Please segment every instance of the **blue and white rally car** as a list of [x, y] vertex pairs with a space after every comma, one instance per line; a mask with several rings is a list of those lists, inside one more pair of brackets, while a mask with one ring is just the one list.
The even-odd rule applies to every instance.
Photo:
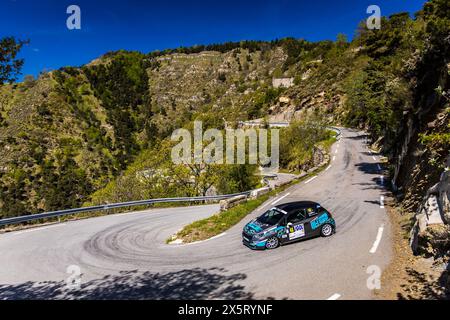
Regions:
[[253, 249], [274, 249], [281, 245], [305, 239], [319, 236], [328, 237], [332, 235], [336, 229], [335, 221], [329, 212], [317, 203], [309, 201], [301, 201], [282, 204], [274, 207], [267, 211], [259, 217], [251, 221], [244, 227], [243, 234], [243, 243], [247, 246]]

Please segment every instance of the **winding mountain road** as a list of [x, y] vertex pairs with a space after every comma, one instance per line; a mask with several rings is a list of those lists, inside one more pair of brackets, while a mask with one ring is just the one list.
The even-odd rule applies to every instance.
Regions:
[[[297, 184], [268, 201], [238, 224], [219, 237], [202, 242], [186, 245], [167, 245], [165, 240], [186, 224], [210, 216], [218, 211], [218, 205], [157, 209], [93, 218], [0, 235], [0, 299], [106, 299], [294, 299], [373, 299], [375, 294], [367, 285], [379, 271], [383, 270], [392, 259], [390, 222], [383, 205], [382, 172], [378, 157], [372, 154], [365, 145], [363, 133], [343, 128], [341, 140], [332, 146], [330, 166], [315, 177]], [[317, 238], [292, 244], [268, 251], [252, 251], [242, 244], [241, 231], [246, 222], [260, 214], [278, 200], [277, 204], [299, 200], [310, 200], [319, 202], [333, 214], [337, 224], [337, 233], [329, 238]], [[71, 285], [80, 283], [80, 288], [67, 286], [68, 279]]]

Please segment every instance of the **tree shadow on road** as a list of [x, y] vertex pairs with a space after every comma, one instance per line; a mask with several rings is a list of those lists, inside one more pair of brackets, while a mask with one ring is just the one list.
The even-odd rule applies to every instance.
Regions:
[[359, 134], [355, 136], [350, 136], [344, 137], [344, 139], [355, 140], [363, 140], [370, 137], [368, 136], [370, 135], [364, 134]]
[[364, 162], [360, 163], [355, 164], [355, 168], [356, 167], [361, 171], [364, 173], [369, 174], [380, 174], [380, 172], [378, 168], [378, 164], [377, 163], [373, 163]]
[[244, 274], [240, 273], [229, 275], [224, 269], [218, 268], [204, 269], [196, 268], [172, 272], [162, 273], [140, 272], [136, 270], [130, 271], [123, 271], [116, 275], [110, 275], [81, 284], [81, 288], [76, 290], [69, 290], [64, 281], [56, 282], [28, 282], [12, 285], [0, 284], [0, 300], [11, 299], [41, 300], [46, 299], [79, 299], [84, 300], [99, 299], [124, 300], [151, 299], [155, 300], [162, 299], [174, 300], [179, 299], [254, 299], [254, 293], [246, 291], [244, 286], [238, 283], [248, 277]]
[[381, 204], [382, 203], [378, 200], [364, 200], [365, 203], [376, 204], [374, 205], [380, 206]]
[[353, 183], [353, 185], [357, 185], [361, 186], [361, 190], [369, 190], [373, 189], [380, 190], [386, 189], [386, 181], [381, 179], [380, 177], [375, 177], [371, 179], [372, 182], [357, 183]]
[[368, 156], [380, 156], [380, 154], [375, 152], [371, 152], [363, 151], [365, 152], [361, 152], [361, 154]]
[[450, 292], [447, 290], [450, 288], [444, 289], [447, 285], [449, 270], [444, 271], [440, 277], [437, 281], [431, 281], [428, 275], [424, 273], [415, 270], [411, 268], [407, 268], [407, 272], [410, 277], [407, 284], [401, 286], [404, 292], [397, 294], [398, 299], [403, 300], [415, 300], [419, 299], [436, 300], [450, 300]]

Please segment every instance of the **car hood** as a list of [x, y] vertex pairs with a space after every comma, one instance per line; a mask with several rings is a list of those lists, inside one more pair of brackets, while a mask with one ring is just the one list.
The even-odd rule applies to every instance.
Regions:
[[255, 219], [250, 222], [244, 227], [244, 231], [249, 234], [253, 235], [254, 234], [259, 233], [273, 226], [266, 224], [260, 222]]

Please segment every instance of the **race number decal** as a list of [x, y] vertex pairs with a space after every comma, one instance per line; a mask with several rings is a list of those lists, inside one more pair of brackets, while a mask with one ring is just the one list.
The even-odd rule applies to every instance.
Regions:
[[300, 224], [294, 226], [289, 229], [289, 240], [291, 240], [305, 236], [305, 233], [304, 224]]

